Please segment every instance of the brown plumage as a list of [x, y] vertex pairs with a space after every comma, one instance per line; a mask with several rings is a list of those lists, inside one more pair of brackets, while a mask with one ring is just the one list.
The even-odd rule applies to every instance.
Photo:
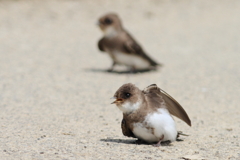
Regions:
[[131, 130], [126, 122], [127, 121], [123, 118], [121, 123], [121, 127], [123, 135], [130, 137], [136, 138], [132, 131]]

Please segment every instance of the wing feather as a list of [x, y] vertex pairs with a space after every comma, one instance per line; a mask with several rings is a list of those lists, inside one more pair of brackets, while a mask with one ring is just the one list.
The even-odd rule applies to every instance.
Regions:
[[98, 43], [98, 47], [100, 51], [104, 51], [104, 47], [103, 42], [104, 44], [104, 38], [100, 39]]
[[124, 51], [125, 53], [132, 54], [136, 54], [142, 57], [148, 61], [149, 61], [152, 66], [155, 66], [160, 65], [152, 59], [147, 55], [139, 44], [132, 38], [130, 34], [127, 34], [128, 38], [129, 39], [125, 41], [123, 45]]
[[136, 138], [132, 131], [131, 130], [127, 125], [126, 120], [125, 121], [124, 116], [121, 123], [121, 126], [123, 135], [128, 136], [126, 137], [131, 137]]
[[[158, 85], [155, 84], [153, 84], [144, 89], [144, 93], [149, 95], [148, 97], [154, 99], [150, 99], [154, 101], [158, 100], [161, 103], [164, 100], [167, 108], [170, 113], [171, 114], [177, 117], [185, 122], [190, 126], [191, 126], [191, 121], [188, 116], [184, 109], [183, 108], [176, 100], [163, 90], [156, 86]], [[158, 104], [160, 105], [162, 104]]]

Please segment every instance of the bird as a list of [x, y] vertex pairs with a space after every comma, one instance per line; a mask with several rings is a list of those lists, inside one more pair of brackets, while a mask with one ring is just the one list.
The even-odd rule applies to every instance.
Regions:
[[108, 71], [113, 71], [114, 67], [116, 64], [120, 65], [124, 65], [128, 67], [133, 71], [138, 70], [154, 70], [161, 65], [147, 55], [146, 53], [136, 40], [124, 29], [120, 19], [118, 15], [115, 13], [107, 13], [99, 18], [98, 20], [98, 24], [104, 35], [103, 36], [98, 42], [98, 46], [99, 50], [103, 52], [107, 52], [110, 57], [113, 60], [112, 65]]
[[123, 135], [130, 137], [137, 138], [142, 141], [152, 144], [157, 147], [161, 145], [161, 142], [168, 141], [174, 142], [179, 135], [176, 128], [175, 122], [172, 115], [177, 117], [182, 120], [190, 126], [191, 126], [191, 121], [188, 116], [186, 112], [180, 104], [172, 97], [167, 93], [161, 89], [155, 84], [151, 84], [143, 90], [141, 90], [132, 83], [128, 83], [121, 86], [115, 93], [113, 97], [115, 101], [111, 103], [116, 105], [123, 113], [123, 119], [121, 125]]

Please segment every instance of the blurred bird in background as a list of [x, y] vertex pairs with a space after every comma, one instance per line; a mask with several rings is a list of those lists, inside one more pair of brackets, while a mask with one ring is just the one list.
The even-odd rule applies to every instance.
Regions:
[[99, 18], [98, 23], [98, 24], [100, 28], [103, 32], [104, 34], [103, 38], [100, 39], [98, 43], [98, 47], [100, 51], [107, 52], [113, 61], [112, 65], [108, 71], [113, 71], [113, 69], [116, 64], [120, 65], [124, 65], [130, 68], [130, 71], [150, 70], [154, 70], [161, 64], [159, 64], [154, 60], [148, 56], [139, 44], [134, 39], [123, 27], [120, 19], [117, 14], [113, 13], [109, 13]]

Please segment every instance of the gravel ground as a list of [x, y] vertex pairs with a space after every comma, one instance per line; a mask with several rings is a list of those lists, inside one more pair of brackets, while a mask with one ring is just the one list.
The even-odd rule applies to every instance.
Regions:
[[[87, 159], [202, 159], [240, 159], [240, 97], [240, 18], [240, 1], [236, 0], [223, 1], [193, 0], [170, 1], [164, 0], [135, 1], [85, 0], [28, 0], [0, 0], [0, 148], [0, 154], [1, 160], [20, 159], [54, 159], [64, 160]], [[122, 115], [116, 106], [110, 104], [110, 98], [121, 85], [128, 82], [134, 83], [141, 89], [151, 84], [155, 83], [179, 101], [188, 113], [192, 121], [192, 127], [189, 127], [183, 122], [176, 118], [177, 128], [190, 136], [180, 138], [184, 141], [177, 141], [157, 148], [150, 145], [136, 145], [134, 139], [122, 136], [120, 125]], [[99, 17], [109, 11], [116, 11], [122, 19], [125, 26], [143, 46], [150, 56], [165, 65], [157, 71], [135, 74], [120, 74], [103, 72], [111, 65], [111, 61], [107, 55], [99, 52], [96, 46], [97, 41], [103, 35], [95, 23]]]

